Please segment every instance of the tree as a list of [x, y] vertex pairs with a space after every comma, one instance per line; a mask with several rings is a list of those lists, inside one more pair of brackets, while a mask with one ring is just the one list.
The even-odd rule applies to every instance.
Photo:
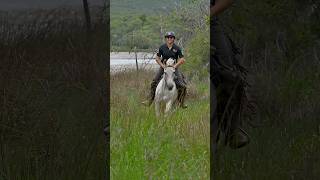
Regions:
[[88, 2], [87, 0], [83, 0], [83, 5], [85, 16], [87, 28], [87, 31], [90, 31], [91, 29], [91, 22], [90, 13], [89, 9]]
[[143, 27], [146, 21], [146, 15], [144, 14], [142, 15], [140, 15], [139, 18], [142, 22], [142, 25], [141, 25], [143, 29]]

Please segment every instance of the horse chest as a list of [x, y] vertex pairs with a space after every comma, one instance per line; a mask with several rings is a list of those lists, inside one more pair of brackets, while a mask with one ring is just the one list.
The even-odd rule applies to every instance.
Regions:
[[156, 99], [158, 99], [160, 101], [167, 101], [175, 99], [177, 94], [176, 89], [176, 87], [174, 87], [174, 88], [170, 90], [166, 88], [164, 88], [164, 83], [165, 82], [161, 81], [158, 86], [156, 92]]
[[172, 93], [168, 92], [166, 92], [162, 97], [162, 98], [164, 101], [168, 101], [168, 100], [172, 99], [173, 95], [172, 97]]

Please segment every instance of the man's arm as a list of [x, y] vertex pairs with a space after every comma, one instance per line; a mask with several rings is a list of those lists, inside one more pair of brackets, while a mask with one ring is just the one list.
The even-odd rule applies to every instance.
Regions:
[[216, 0], [216, 1], [214, 6], [210, 6], [210, 16], [215, 16], [219, 14], [229, 7], [230, 7], [233, 2], [233, 0]]
[[156, 56], [156, 62], [163, 68], [165, 68], [165, 65], [161, 62], [161, 58], [157, 55]]
[[179, 67], [179, 66], [185, 62], [184, 56], [183, 55], [181, 49], [178, 49], [178, 53], [177, 51], [178, 55], [178, 58], [179, 56], [177, 63], [172, 67], [177, 68]]
[[157, 64], [158, 64], [163, 68], [165, 68], [165, 66], [161, 61], [161, 56], [163, 56], [163, 54], [161, 48], [161, 46], [156, 54], [156, 58], [155, 56], [156, 60]]
[[179, 58], [177, 63], [172, 67], [177, 68], [179, 67], [179, 66], [185, 62], [185, 61], [184, 57], [180, 58]]

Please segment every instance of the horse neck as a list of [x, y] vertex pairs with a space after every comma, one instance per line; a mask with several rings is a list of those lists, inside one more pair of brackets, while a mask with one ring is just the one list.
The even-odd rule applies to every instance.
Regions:
[[162, 77], [163, 84], [162, 85], [164, 90], [165, 88], [167, 85], [167, 84], [166, 80], [165, 75]]

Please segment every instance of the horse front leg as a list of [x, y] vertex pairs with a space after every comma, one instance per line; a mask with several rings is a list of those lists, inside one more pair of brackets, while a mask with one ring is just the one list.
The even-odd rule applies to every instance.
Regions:
[[166, 104], [165, 115], [166, 118], [170, 113], [172, 108], [173, 102], [171, 99], [170, 102], [169, 100]]
[[158, 117], [159, 119], [160, 115], [160, 103], [157, 99], [155, 102], [155, 109], [156, 117]]

